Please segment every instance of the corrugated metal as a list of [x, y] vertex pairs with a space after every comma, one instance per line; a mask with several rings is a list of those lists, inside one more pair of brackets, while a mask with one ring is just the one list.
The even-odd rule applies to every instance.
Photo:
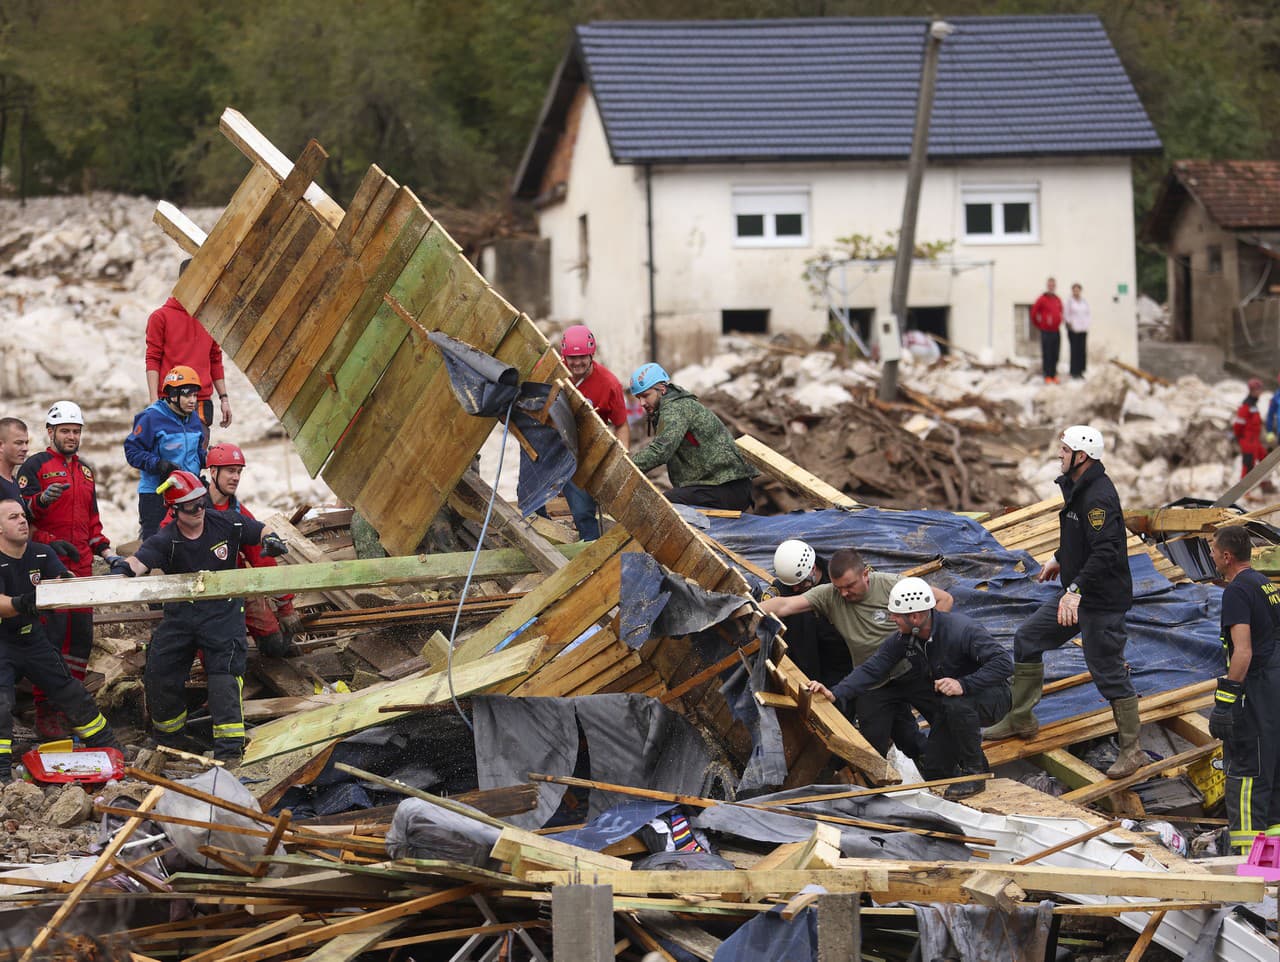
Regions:
[[[908, 156], [917, 92], [929, 20], [922, 18], [591, 23], [577, 28], [578, 46], [616, 161], [624, 163], [786, 159], [894, 159]], [[957, 31], [943, 43], [930, 137], [930, 155], [935, 158], [1158, 152], [1161, 143], [1099, 19], [1093, 16], [1034, 17], [961, 18], [951, 21]]]

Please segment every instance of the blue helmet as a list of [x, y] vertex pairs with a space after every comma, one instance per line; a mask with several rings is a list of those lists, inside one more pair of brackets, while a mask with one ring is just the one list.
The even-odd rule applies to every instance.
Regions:
[[652, 388], [658, 384], [670, 381], [670, 377], [660, 364], [649, 362], [636, 369], [631, 378], [629, 388], [631, 393], [636, 396]]

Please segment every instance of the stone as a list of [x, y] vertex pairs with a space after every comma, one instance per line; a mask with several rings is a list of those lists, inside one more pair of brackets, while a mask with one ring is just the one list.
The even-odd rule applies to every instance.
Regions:
[[91, 798], [78, 783], [65, 786], [57, 795], [43, 816], [46, 824], [62, 828], [68, 828], [81, 823], [91, 814], [93, 805]]

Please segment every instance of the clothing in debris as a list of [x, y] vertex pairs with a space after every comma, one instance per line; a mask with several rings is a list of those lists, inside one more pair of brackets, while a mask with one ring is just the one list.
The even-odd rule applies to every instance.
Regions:
[[[837, 701], [860, 696], [882, 683], [908, 701], [930, 724], [930, 734], [919, 766], [929, 780], [988, 770], [981, 746], [981, 726], [1002, 718], [1010, 709], [1010, 677], [1014, 667], [1009, 653], [978, 623], [962, 614], [933, 609], [926, 635], [895, 633], [882, 643], [877, 652], [831, 690]], [[960, 696], [938, 694], [933, 684], [941, 678], [954, 678], [964, 690]], [[899, 677], [890, 679], [895, 666], [906, 659], [911, 669]]]
[[[148, 648], [144, 679], [147, 703], [159, 741], [174, 743], [185, 728], [187, 717], [185, 682], [197, 650], [201, 653], [207, 678], [209, 710], [212, 717], [215, 758], [237, 760], [243, 753], [245, 731], [240, 693], [246, 665], [247, 648], [244, 599], [233, 599], [169, 602], [163, 606], [164, 615]], [[176, 523], [163, 528], [139, 547], [135, 558], [149, 569], [158, 568], [169, 574], [236, 569], [242, 547], [261, 544], [264, 529], [262, 523], [236, 512], [204, 511], [202, 532], [195, 538], [185, 537]]]
[[184, 470], [198, 475], [204, 470], [209, 438], [209, 428], [196, 413], [180, 415], [168, 401], [162, 399], [154, 402], [134, 417], [132, 430], [123, 443], [127, 463], [141, 472], [138, 488], [141, 537], [144, 542], [156, 533], [166, 513], [166, 507], [162, 496], [156, 493], [156, 489], [173, 470]]
[[[11, 773], [13, 715], [16, 682], [25, 677], [43, 690], [48, 701], [65, 714], [75, 734], [89, 747], [121, 747], [109, 725], [80, 681], [74, 678], [46, 634], [38, 616], [29, 613], [0, 619], [0, 781], [7, 781]], [[21, 557], [13, 557], [0, 550], [0, 593], [10, 597], [33, 594], [41, 581], [72, 576], [52, 549], [43, 544], [28, 543]]]
[[670, 382], [656, 407], [656, 435], [650, 443], [633, 454], [632, 459], [640, 471], [646, 472], [665, 464], [673, 487], [666, 497], [674, 503], [731, 510], [748, 510], [753, 504], [750, 481], [758, 472], [743, 459], [730, 432], [721, 420], [692, 394]]
[[1280, 785], [1275, 784], [1280, 773], [1280, 670], [1280, 589], [1266, 575], [1247, 567], [1235, 575], [1223, 591], [1221, 602], [1222, 639], [1228, 665], [1235, 650], [1231, 634], [1232, 626], [1248, 625], [1252, 652], [1231, 735], [1223, 740], [1226, 809], [1232, 846], [1246, 853], [1258, 833], [1280, 834]]

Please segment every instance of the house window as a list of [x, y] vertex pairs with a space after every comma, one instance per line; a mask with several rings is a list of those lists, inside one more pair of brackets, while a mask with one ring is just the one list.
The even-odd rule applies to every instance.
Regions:
[[735, 187], [733, 191], [733, 206], [735, 247], [809, 247], [809, 188]]
[[966, 187], [962, 192], [964, 211], [964, 239], [966, 243], [991, 244], [1033, 243], [1039, 241], [1038, 189], [1031, 187]]
[[1218, 245], [1211, 245], [1207, 247], [1207, 272], [1213, 274], [1222, 273], [1222, 247]]
[[722, 333], [754, 333], [763, 334], [768, 332], [769, 309], [760, 310], [722, 310]]

